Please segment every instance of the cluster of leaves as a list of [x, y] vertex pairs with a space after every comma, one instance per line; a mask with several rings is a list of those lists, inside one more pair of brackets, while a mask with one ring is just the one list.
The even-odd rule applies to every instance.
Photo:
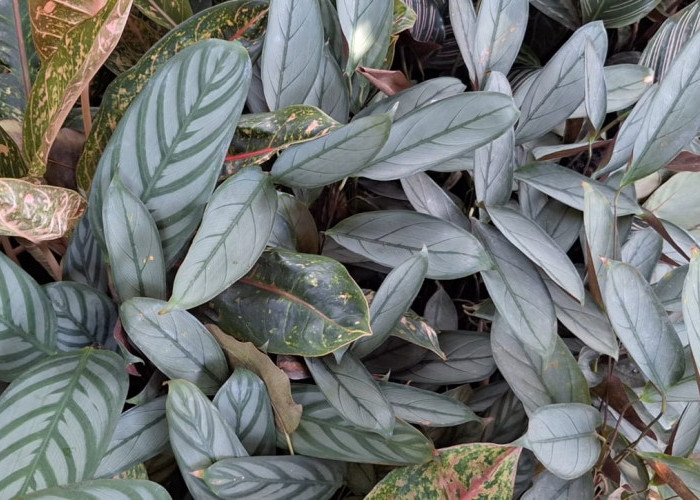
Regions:
[[[700, 378], [700, 254], [697, 247], [700, 206], [693, 198], [699, 187], [700, 3], [653, 0], [481, 0], [476, 8], [470, 0], [61, 0], [0, 0], [0, 381], [0, 498], [171, 498], [189, 494], [198, 498], [627, 498], [700, 496]], [[526, 41], [545, 20], [563, 38], [546, 62]]]

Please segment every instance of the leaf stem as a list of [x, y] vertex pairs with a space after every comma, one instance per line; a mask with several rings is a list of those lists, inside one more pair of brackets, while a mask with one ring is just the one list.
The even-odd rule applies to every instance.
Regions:
[[90, 111], [89, 82], [88, 82], [81, 93], [81, 107], [82, 117], [84, 129], [84, 133], [86, 137], [89, 135], [92, 125], [92, 120]]

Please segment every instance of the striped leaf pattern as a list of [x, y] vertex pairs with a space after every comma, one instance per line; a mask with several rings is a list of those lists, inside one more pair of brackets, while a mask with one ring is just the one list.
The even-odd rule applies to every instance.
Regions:
[[83, 216], [74, 230], [72, 237], [62, 261], [63, 279], [78, 282], [89, 286], [103, 292], [108, 292], [108, 282], [107, 269], [103, 252], [93, 235], [90, 227], [88, 217]]
[[169, 60], [152, 78], [127, 111], [104, 152], [94, 179], [90, 197], [90, 225], [98, 241], [104, 241], [102, 213], [106, 192], [117, 167], [123, 183], [148, 207], [159, 229], [166, 263], [172, 263], [197, 227], [206, 203], [213, 191], [218, 174], [247, 94], [251, 76], [250, 59], [240, 43], [217, 40], [207, 40], [183, 50]]
[[0, 253], [0, 380], [9, 381], [42, 358], [56, 352], [56, 315], [46, 294], [30, 276], [2, 253]]
[[251, 371], [244, 368], [236, 368], [233, 374], [217, 393], [214, 399], [214, 403], [221, 413], [223, 417], [239, 438], [250, 455], [274, 455], [276, 447], [275, 428], [274, 416], [269, 396], [263, 380]]
[[113, 350], [117, 347], [116, 342], [112, 334], [117, 318], [117, 308], [111, 299], [103, 293], [84, 284], [67, 281], [49, 283], [43, 287], [56, 313], [57, 321], [57, 346], [60, 351], [70, 351], [97, 344]]
[[3, 472], [0, 481], [0, 498], [12, 498], [37, 490], [81, 481], [92, 476], [110, 440], [126, 397], [128, 379], [122, 358], [113, 352], [87, 348], [80, 351], [57, 355], [40, 362], [17, 378], [0, 397], [0, 468]]
[[129, 479], [103, 479], [86, 481], [65, 486], [60, 486], [39, 491], [22, 497], [24, 499], [61, 500], [101, 500], [106, 499], [115, 500], [119, 499], [158, 500], [170, 500], [171, 498], [166, 489], [154, 482], [145, 480]]

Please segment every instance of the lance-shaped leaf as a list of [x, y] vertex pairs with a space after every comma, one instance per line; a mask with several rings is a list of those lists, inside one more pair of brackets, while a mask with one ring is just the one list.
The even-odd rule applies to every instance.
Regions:
[[338, 17], [342, 31], [348, 45], [348, 58], [345, 73], [351, 76], [358, 66], [362, 66], [380, 69], [389, 48], [394, 7], [393, 2], [386, 0], [338, 0], [337, 5]]
[[219, 410], [222, 416], [239, 439], [250, 455], [275, 455], [276, 441], [274, 418], [271, 402], [263, 380], [253, 372], [241, 367], [237, 367], [232, 375], [219, 390], [214, 399], [214, 404]]
[[166, 296], [165, 262], [157, 226], [148, 209], [122, 182], [118, 173], [112, 181], [105, 196], [102, 214], [105, 242], [114, 284], [120, 301], [123, 302], [133, 297], [148, 297], [164, 300]]
[[596, 292], [602, 294], [605, 288], [607, 272], [603, 263], [603, 259], [615, 258], [619, 253], [619, 249], [615, 214], [605, 196], [596, 188], [584, 182], [584, 208], [583, 212], [585, 236], [588, 247], [588, 256], [591, 261], [595, 276], [590, 276], [592, 291], [597, 288]]
[[103, 253], [92, 234], [87, 216], [82, 216], [73, 232], [72, 237], [62, 261], [63, 279], [82, 283], [103, 292], [108, 291], [108, 282], [107, 269]]
[[172, 264], [199, 224], [205, 205], [212, 193], [250, 83], [250, 63], [246, 50], [237, 42], [207, 40], [183, 50], [169, 60], [152, 78], [125, 114], [102, 157], [90, 195], [90, 225], [98, 241], [104, 240], [101, 213], [108, 185], [118, 168], [121, 180], [149, 209], [159, 229], [166, 264]]
[[115, 348], [116, 344], [112, 334], [118, 316], [115, 304], [107, 295], [87, 285], [66, 281], [62, 281], [44, 285], [44, 290], [49, 298], [56, 313], [57, 321], [57, 346], [59, 350], [64, 351], [75, 350], [95, 344], [111, 349]]
[[268, 108], [273, 111], [295, 104], [303, 104], [313, 87], [323, 57], [324, 37], [322, 20], [318, 0], [271, 0], [264, 45], [262, 50], [261, 69], [262, 83]]
[[536, 456], [548, 470], [563, 479], [574, 479], [589, 471], [597, 461], [601, 450], [601, 444], [596, 435], [596, 429], [601, 423], [601, 417], [598, 410], [590, 406], [576, 403], [548, 405], [538, 409], [531, 415], [525, 440], [526, 446], [532, 450]]
[[[654, 74], [652, 70], [644, 66], [633, 64], [616, 64], [616, 65], [604, 67], [603, 71], [606, 93], [605, 106], [607, 113], [623, 110], [632, 106], [639, 100], [652, 85], [654, 80]], [[572, 114], [569, 118], [583, 118], [587, 116], [585, 101]], [[625, 122], [629, 120], [629, 115]]]
[[573, 31], [577, 29], [581, 25], [580, 6], [575, 0], [531, 0], [532, 5], [547, 16]]
[[[439, 100], [405, 115], [393, 123], [389, 139], [367, 167], [362, 170], [358, 175], [377, 180], [391, 180], [409, 176], [441, 164], [448, 160], [462, 156], [498, 137], [515, 123], [519, 113], [510, 97], [499, 93], [487, 92], [470, 92]], [[430, 123], [431, 127], [426, 127], [424, 123]]]
[[633, 231], [621, 249], [621, 260], [630, 264], [637, 268], [645, 279], [650, 280], [658, 262], [662, 255], [663, 243], [663, 238], [653, 227], [648, 227], [644, 229]]
[[655, 295], [657, 296], [667, 311], [682, 311], [681, 304], [684, 285], [690, 266], [686, 264], [673, 269], [660, 278], [652, 287]]
[[134, 67], [123, 73], [110, 84], [103, 95], [101, 107], [94, 118], [93, 125], [76, 170], [76, 175], [79, 188], [83, 193], [88, 193], [98, 163], [111, 136], [130, 104], [151, 79], [158, 69], [180, 51], [202, 40], [211, 38], [239, 40], [247, 46], [259, 40], [263, 34], [268, 4], [266, 0], [232, 0], [205, 10], [192, 17], [170, 32], [148, 51]]
[[392, 436], [396, 420], [391, 406], [368, 371], [353, 353], [345, 353], [339, 362], [331, 355], [320, 358], [305, 358], [305, 362], [317, 385], [328, 401], [346, 420], [357, 427], [366, 431], [375, 432], [387, 438]]
[[0, 66], [4, 67], [0, 75], [0, 86], [3, 90], [3, 98], [0, 104], [0, 120], [7, 119], [21, 120], [23, 116], [27, 97], [30, 93], [32, 76], [38, 65], [38, 58], [30, 58], [34, 51], [32, 40], [31, 31], [28, 27], [29, 10], [27, 2], [13, 2], [0, 3]]
[[[294, 386], [293, 393], [295, 401], [303, 406], [304, 410], [299, 427], [290, 435], [291, 445], [296, 453], [314, 457], [354, 462], [393, 465], [403, 465], [423, 463], [431, 459], [434, 450], [431, 442], [413, 426], [397, 420], [392, 438], [387, 439], [376, 433], [358, 428], [346, 420], [328, 402], [322, 392], [316, 386]], [[278, 445], [284, 445], [285, 441], [278, 436]]]
[[55, 186], [43, 185], [38, 185], [19, 179], [0, 179], [0, 235], [21, 237], [35, 243], [57, 239], [69, 232], [77, 223], [85, 211], [86, 205], [85, 199], [73, 190]]
[[370, 307], [370, 324], [372, 336], [359, 339], [352, 345], [352, 352], [359, 358], [363, 358], [377, 348], [386, 340], [415, 299], [423, 283], [428, 266], [428, 251], [424, 249], [417, 254], [400, 264], [388, 274], [373, 297]]
[[543, 357], [549, 356], [554, 351], [557, 336], [555, 311], [550, 295], [537, 270], [531, 262], [496, 229], [488, 225], [474, 221], [475, 234], [479, 237], [497, 266], [495, 270], [482, 271], [481, 275], [497, 309], [518, 338], [530, 350]]
[[634, 267], [621, 262], [607, 261], [607, 280], [604, 296], [608, 316], [617, 335], [641, 371], [659, 391], [664, 392], [672, 385], [680, 380], [683, 375], [685, 364], [682, 345], [663, 307], [654, 294], [650, 286]]
[[168, 428], [165, 411], [166, 397], [159, 397], [142, 405], [136, 406], [126, 411], [120, 416], [108, 447], [93, 477], [110, 477], [145, 461], [153, 457], [165, 449], [169, 441]]
[[340, 462], [318, 459], [296, 455], [274, 457], [266, 456], [246, 457], [220, 460], [205, 470], [197, 473], [215, 494], [222, 498], [252, 499], [261, 498], [310, 498], [324, 500], [332, 497], [334, 492], [344, 484], [346, 465]]
[[[99, 11], [79, 23], [63, 38], [64, 31], [60, 30], [61, 38], [54, 53], [41, 66], [28, 100], [23, 129], [23, 149], [31, 174], [42, 175], [45, 171], [49, 151], [64, 121], [83, 89], [105, 61], [119, 40], [128, 16], [131, 0], [107, 0]], [[47, 2], [44, 6], [45, 9], [52, 5]]]
[[[583, 222], [581, 213], [575, 209], [564, 205], [555, 199], [548, 199], [541, 211], [535, 217], [536, 220], [563, 250], [568, 251], [578, 239]], [[527, 188], [527, 184], [522, 184], [521, 188]], [[529, 188], [531, 192], [536, 190]]]
[[[20, 149], [8, 132], [7, 133], [0, 122], [0, 177], [19, 178], [27, 176], [28, 170]], [[3, 80], [0, 77], [0, 83]], [[1, 77], [6, 75], [0, 74]]]
[[409, 385], [379, 381], [379, 387], [392, 406], [397, 417], [408, 422], [433, 427], [447, 427], [463, 423], [480, 420], [476, 414], [461, 402], [447, 396], [430, 391], [413, 387]]
[[362, 292], [341, 264], [326, 257], [275, 250], [264, 253], [249, 274], [208, 303], [209, 315], [222, 330], [250, 341], [263, 350], [271, 353], [310, 356], [323, 356], [359, 338], [370, 334], [368, 306]]
[[635, 201], [622, 192], [618, 197], [615, 189], [605, 184], [597, 182], [574, 171], [554, 163], [542, 162], [536, 162], [522, 167], [515, 172], [516, 180], [522, 181], [538, 190], [559, 201], [580, 211], [584, 211], [584, 194], [583, 183], [587, 183], [593, 187], [607, 199], [611, 206], [616, 206], [617, 217], [625, 215], [638, 214], [641, 210]]
[[168, 500], [172, 498], [165, 488], [157, 483], [151, 481], [139, 479], [98, 479], [40, 490], [22, 497], [26, 499], [44, 500], [49, 498], [59, 500], [73, 500], [79, 498], [126, 498], [144, 500]]
[[588, 22], [596, 20], [601, 20], [605, 22], [606, 28], [620, 28], [634, 23], [645, 17], [648, 14], [660, 3], [660, 0], [582, 0], [581, 3], [581, 10], [584, 22]]
[[245, 449], [212, 402], [193, 384], [184, 380], [171, 380], [168, 385], [169, 389], [166, 404], [166, 413], [170, 443], [181, 473], [190, 492], [195, 498], [218, 499], [203, 481], [192, 473], [208, 467], [219, 460], [227, 458], [243, 457], [248, 455]]
[[509, 498], [513, 496], [518, 461], [522, 448], [496, 445], [488, 443], [475, 443], [455, 446], [439, 450], [436, 458], [430, 463], [417, 466], [398, 468], [386, 475], [365, 498], [369, 500], [379, 500], [387, 498], [406, 498], [414, 495], [419, 498]]
[[682, 301], [682, 311], [687, 331], [688, 339], [693, 361], [695, 367], [700, 369], [700, 252], [696, 249], [694, 249], [686, 277], [683, 284]]
[[458, 315], [456, 307], [449, 294], [442, 286], [438, 285], [437, 289], [426, 302], [424, 312], [424, 316], [427, 322], [439, 330], [454, 330], [458, 329]]
[[323, 136], [311, 141], [291, 146], [282, 153], [274, 164], [271, 172], [275, 181], [290, 187], [314, 188], [331, 184], [353, 175], [363, 168], [377, 153], [385, 143], [390, 134], [391, 120], [388, 115], [377, 115], [358, 119]]
[[174, 28], [187, 19], [192, 16], [192, 9], [189, 0], [134, 0], [134, 6], [151, 20], [168, 29]]
[[465, 229], [470, 227], [469, 219], [465, 215], [450, 195], [427, 174], [422, 172], [401, 179], [401, 185], [410, 203], [417, 212], [428, 214], [452, 223]]
[[635, 140], [631, 163], [621, 182], [623, 186], [631, 183], [659, 170], [675, 157], [695, 137], [700, 124], [700, 116], [692, 111], [693, 105], [700, 97], [700, 33], [696, 33], [685, 45], [675, 59], [651, 100], [639, 134]]
[[575, 267], [564, 251], [535, 221], [508, 207], [487, 207], [488, 213], [495, 225], [506, 238], [533, 262], [539, 266], [551, 279], [579, 301], [583, 301], [584, 289], [581, 279]]
[[268, 246], [290, 250], [297, 250], [304, 253], [317, 253], [319, 248], [319, 232], [315, 221], [307, 205], [293, 195], [277, 191], [278, 206]]
[[174, 311], [164, 314], [159, 314], [167, 304], [161, 300], [137, 297], [125, 301], [120, 307], [120, 317], [131, 341], [164, 373], [171, 378], [183, 378], [195, 384], [206, 394], [214, 394], [227, 378], [229, 372], [224, 354], [213, 337], [199, 321], [186, 311]]
[[168, 309], [188, 309], [201, 304], [214, 297], [247, 273], [253, 266], [264, 250], [272, 231], [277, 207], [277, 195], [269, 177], [256, 167], [245, 169], [227, 180], [217, 188], [206, 207], [201, 224], [185, 257], [176, 274]]
[[505, 75], [509, 72], [522, 43], [527, 25], [529, 1], [525, 0], [497, 0], [481, 3], [478, 11], [474, 36], [473, 56], [477, 71], [476, 79], [481, 82], [486, 72], [495, 70]]
[[490, 267], [491, 263], [478, 241], [467, 231], [430, 215], [406, 211], [383, 210], [385, 211], [361, 213], [347, 218], [325, 233], [346, 248], [384, 266], [395, 267], [420, 251], [425, 246], [428, 251], [428, 268], [426, 276], [435, 279], [452, 279], [466, 276]]
[[595, 47], [591, 41], [587, 39], [584, 54], [584, 100], [586, 112], [595, 134], [601, 129], [604, 122], [607, 110], [607, 91], [602, 59], [598, 55]]
[[32, 366], [43, 357], [54, 354], [57, 350], [56, 315], [47, 296], [30, 275], [10, 260], [4, 253], [0, 253], [0, 380], [9, 381]]
[[[323, 53], [318, 72], [310, 93], [305, 99], [305, 103], [314, 105], [321, 109], [334, 119], [341, 123], [346, 123], [348, 120], [350, 101], [349, 103], [349, 92], [339, 65], [335, 58], [331, 53], [327, 42], [323, 49]], [[324, 4], [329, 0], [319, 0]]]
[[80, 351], [53, 356], [36, 364], [21, 375], [5, 390], [0, 398], [0, 463], [3, 473], [0, 483], [0, 492], [4, 498], [14, 498], [38, 489], [77, 482], [91, 478], [107, 447], [126, 397], [128, 379], [122, 358], [114, 353], [87, 348]]
[[447, 359], [439, 344], [437, 332], [426, 320], [413, 311], [409, 309], [398, 322], [391, 332], [391, 336], [399, 338], [405, 341], [431, 351], [443, 360]]
[[451, 23], [456, 41], [460, 50], [461, 55], [473, 82], [477, 82], [479, 76], [477, 72], [476, 52], [475, 35], [477, 30], [476, 21], [477, 15], [472, 2], [464, 2], [460, 0], [449, 0], [449, 11]]
[[584, 53], [587, 40], [591, 40], [599, 57], [603, 60], [607, 51], [607, 36], [602, 22], [594, 22], [586, 25], [577, 30], [547, 63], [537, 75], [525, 95], [521, 107], [521, 118], [516, 129], [516, 142], [521, 143], [529, 141], [543, 135], [570, 116], [584, 99]]

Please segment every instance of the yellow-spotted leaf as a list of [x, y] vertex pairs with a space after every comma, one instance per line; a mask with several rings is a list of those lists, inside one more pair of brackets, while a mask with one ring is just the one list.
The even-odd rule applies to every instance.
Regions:
[[134, 6], [151, 20], [164, 27], [170, 29], [174, 28], [187, 19], [192, 16], [192, 9], [189, 0], [134, 0]]
[[[19, 178], [27, 175], [27, 169], [26, 164], [19, 148], [11, 136], [10, 136], [0, 124], [0, 177], [4, 177]], [[0, 80], [1, 85], [2, 80]]]

